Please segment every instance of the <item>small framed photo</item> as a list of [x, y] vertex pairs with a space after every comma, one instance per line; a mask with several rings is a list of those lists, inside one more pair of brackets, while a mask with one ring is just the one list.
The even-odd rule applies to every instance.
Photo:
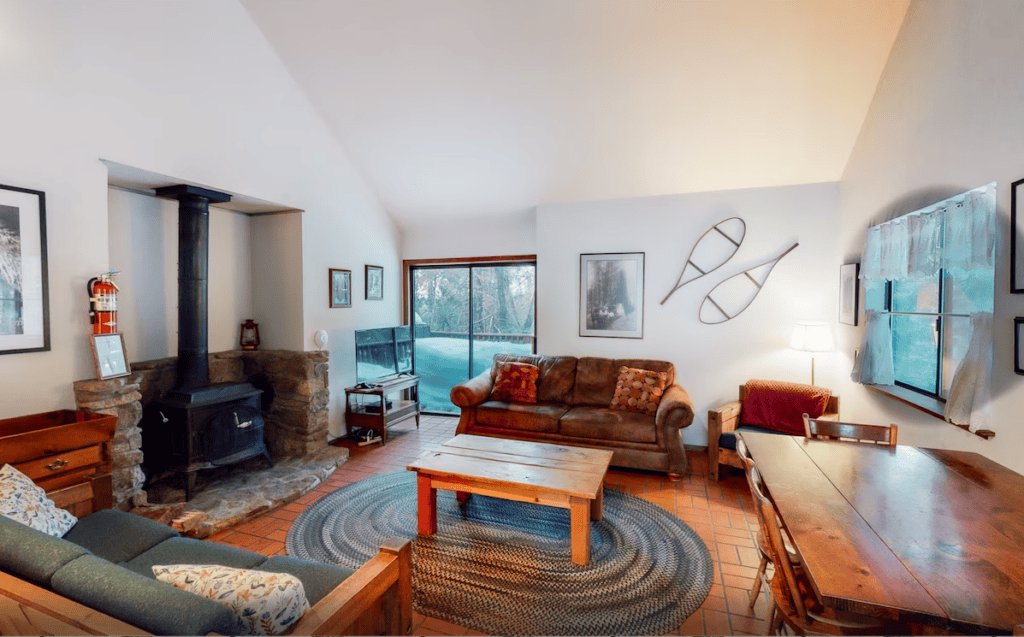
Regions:
[[1011, 203], [1010, 214], [1010, 292], [1015, 294], [1024, 293], [1024, 255], [1018, 255], [1019, 251], [1024, 250], [1024, 221], [1018, 219], [1018, 207], [1024, 204], [1024, 178], [1011, 183], [1010, 188]]
[[329, 295], [331, 308], [344, 307], [351, 307], [352, 303], [351, 286], [351, 271], [342, 269], [332, 269], [329, 269]]
[[45, 193], [38, 191], [0, 184], [0, 354], [12, 354], [50, 350], [47, 253], [45, 207]]
[[580, 254], [580, 267], [579, 335], [591, 337], [643, 338], [644, 284], [644, 252], [626, 253]]
[[92, 350], [97, 378], [103, 380], [130, 375], [130, 367], [127, 361], [126, 349], [123, 335], [118, 333], [110, 334], [91, 334], [91, 341]]
[[839, 307], [838, 318], [840, 323], [854, 326], [858, 325], [859, 299], [859, 263], [840, 265]]
[[370, 265], [365, 265], [365, 300], [383, 300], [383, 267]]
[[1024, 317], [1016, 317], [1014, 320], [1014, 372], [1019, 375], [1024, 375], [1024, 350], [1021, 349], [1024, 344]]

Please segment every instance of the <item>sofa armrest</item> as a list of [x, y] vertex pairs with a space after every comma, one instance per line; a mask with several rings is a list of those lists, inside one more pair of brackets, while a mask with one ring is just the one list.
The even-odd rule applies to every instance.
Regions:
[[304, 614], [288, 633], [295, 635], [363, 635], [370, 634], [405, 635], [411, 630], [412, 617], [411, 542], [402, 538], [391, 538], [382, 545], [378, 553]]
[[466, 408], [475, 406], [484, 403], [490, 394], [493, 385], [489, 370], [473, 378], [462, 382], [454, 386], [450, 393], [450, 399], [452, 403], [461, 408]]
[[714, 409], [709, 410], [707, 419], [708, 437], [707, 447], [708, 451], [708, 472], [713, 481], [717, 481], [719, 473], [718, 467], [719, 463], [719, 436], [725, 432], [734, 431], [739, 423], [740, 416], [742, 409], [742, 401], [736, 400]]
[[663, 440], [669, 457], [668, 472], [671, 478], [676, 479], [687, 473], [688, 465], [685, 448], [682, 437], [682, 430], [692, 424], [694, 417], [694, 409], [692, 401], [687, 392], [679, 384], [673, 384], [666, 389], [659, 404], [655, 417], [655, 424], [658, 431], [658, 437]]

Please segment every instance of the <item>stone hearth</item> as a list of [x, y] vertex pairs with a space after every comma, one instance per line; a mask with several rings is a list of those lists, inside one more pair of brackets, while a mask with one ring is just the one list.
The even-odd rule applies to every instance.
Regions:
[[[234, 350], [209, 355], [211, 383], [248, 382], [263, 391], [262, 400], [266, 444], [275, 463], [273, 469], [256, 459], [236, 466], [200, 472], [200, 483], [204, 487], [183, 510], [203, 512], [202, 521], [190, 534], [203, 537], [298, 498], [319, 484], [348, 458], [348, 449], [328, 446], [327, 441], [329, 391], [327, 352], [255, 351]], [[139, 426], [145, 406], [171, 389], [175, 382], [176, 358], [132, 363], [133, 374], [126, 377], [101, 381], [91, 380], [75, 382], [74, 387], [78, 409], [113, 415], [119, 419], [112, 444], [114, 507], [124, 510], [147, 507], [151, 500], [144, 489], [142, 438]], [[167, 504], [176, 500], [184, 501], [184, 493], [176, 494], [173, 486], [163, 485], [152, 500]]]

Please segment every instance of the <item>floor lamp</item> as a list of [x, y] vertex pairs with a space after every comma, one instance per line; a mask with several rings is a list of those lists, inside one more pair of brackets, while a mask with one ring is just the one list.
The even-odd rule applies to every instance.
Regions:
[[811, 352], [811, 386], [815, 385], [814, 368], [814, 358], [813, 353], [833, 351], [835, 347], [830, 327], [827, 322], [807, 321], [797, 321], [790, 343], [790, 348], [799, 351]]

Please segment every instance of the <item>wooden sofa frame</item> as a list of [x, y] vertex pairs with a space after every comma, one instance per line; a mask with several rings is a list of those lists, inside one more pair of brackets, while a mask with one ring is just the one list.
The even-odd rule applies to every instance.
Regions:
[[[412, 613], [411, 562], [411, 542], [406, 539], [393, 538], [382, 545], [380, 552], [305, 613], [287, 634], [304, 635], [405, 635], [411, 628]], [[145, 631], [48, 590], [0, 571], [0, 635], [82, 634], [87, 635], [145, 635]]]
[[[742, 469], [746, 468], [735, 451], [719, 448], [719, 438], [722, 433], [734, 431], [740, 424], [743, 402], [746, 397], [746, 386], [742, 384], [739, 388], [739, 400], [733, 401], [714, 409], [708, 411], [708, 474], [716, 483], [719, 479], [719, 465], [723, 464]], [[833, 394], [829, 400], [824, 413], [815, 420], [839, 421], [839, 397]]]
[[[380, 551], [306, 612], [287, 634], [302, 635], [403, 635], [410, 633], [412, 617], [411, 543], [407, 538], [391, 538], [381, 546]], [[0, 635], [144, 635], [145, 631], [15, 576], [0, 571]], [[103, 445], [102, 459], [88, 467], [89, 471], [73, 471], [60, 478], [37, 482], [57, 505], [79, 517], [112, 506], [112, 488], [109, 443], [110, 428], [106, 441], [86, 441]]]

